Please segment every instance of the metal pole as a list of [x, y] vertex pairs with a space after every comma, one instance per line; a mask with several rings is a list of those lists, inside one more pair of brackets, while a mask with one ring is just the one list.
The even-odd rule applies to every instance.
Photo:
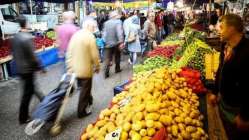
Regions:
[[32, 0], [30, 0], [30, 7], [31, 15], [33, 15], [32, 4]]

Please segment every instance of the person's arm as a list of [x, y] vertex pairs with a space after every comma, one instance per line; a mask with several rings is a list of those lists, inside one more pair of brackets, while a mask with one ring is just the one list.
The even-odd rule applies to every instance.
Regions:
[[21, 42], [24, 47], [24, 51], [26, 59], [29, 60], [30, 60], [30, 63], [31, 61], [33, 67], [37, 70], [42, 70], [42, 66], [40, 62], [36, 56], [34, 52], [34, 47], [35, 47], [33, 43], [33, 40], [31, 39], [27, 40], [26, 40], [22, 42]]
[[90, 49], [91, 53], [90, 51], [91, 55], [93, 64], [94, 62], [95, 72], [97, 72], [98, 73], [100, 69], [100, 62], [99, 64], [100, 60], [98, 50], [96, 43], [96, 39], [93, 37], [92, 36], [90, 40], [89, 38], [90, 44]]
[[248, 66], [249, 58], [247, 55], [246, 58], [243, 60], [242, 65], [244, 66], [241, 66], [241, 70], [242, 70], [240, 74], [240, 92], [244, 92], [242, 94], [241, 100], [242, 99], [241, 103], [240, 116], [244, 121], [248, 121], [249, 123], [249, 102], [248, 93], [247, 95], [248, 88], [249, 70]]
[[73, 57], [72, 52], [72, 48], [74, 44], [73, 45], [73, 41], [70, 41], [69, 44], [66, 54], [66, 62], [67, 66], [66, 64], [67, 68], [67, 72], [69, 73], [73, 73], [72, 64], [73, 66], [72, 61], [72, 55]]
[[120, 21], [121, 22], [117, 24], [116, 29], [118, 40], [117, 44], [120, 44], [124, 42], [124, 32], [122, 26], [122, 22]]
[[148, 37], [149, 33], [149, 23], [146, 21], [144, 25], [143, 34], [144, 32], [145, 37]]

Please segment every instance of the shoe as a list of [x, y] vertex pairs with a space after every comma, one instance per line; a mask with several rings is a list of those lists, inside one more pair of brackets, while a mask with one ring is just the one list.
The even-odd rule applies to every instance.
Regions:
[[31, 136], [32, 135], [38, 132], [42, 127], [42, 125], [43, 127], [45, 123], [46, 122], [40, 119], [35, 119], [37, 120], [34, 120], [29, 123], [28, 124], [25, 128], [25, 132], [26, 134]]
[[122, 69], [118, 69], [120, 70], [116, 70], [115, 73], [119, 73], [122, 72]]
[[107, 78], [109, 77], [109, 72], [105, 72], [105, 73], [104, 77]]
[[88, 115], [92, 113], [93, 105], [88, 104], [88, 105], [85, 109], [86, 114]]
[[132, 63], [130, 59], [128, 59], [128, 62], [131, 66]]

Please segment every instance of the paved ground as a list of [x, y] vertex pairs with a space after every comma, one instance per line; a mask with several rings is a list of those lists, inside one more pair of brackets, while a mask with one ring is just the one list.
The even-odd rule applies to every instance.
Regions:
[[[110, 78], [106, 79], [103, 78], [103, 72], [94, 76], [93, 81], [93, 87], [92, 91], [94, 98], [94, 109], [91, 115], [82, 119], [78, 119], [76, 112], [77, 111], [78, 95], [75, 94], [70, 100], [66, 108], [65, 113], [63, 117], [63, 132], [59, 136], [55, 137], [51, 137], [48, 133], [49, 128], [52, 124], [48, 124], [32, 137], [26, 135], [24, 132], [25, 125], [19, 125], [18, 120], [18, 110], [20, 101], [20, 97], [21, 93], [20, 84], [17, 79], [15, 79], [5, 82], [0, 82], [0, 140], [80, 140], [80, 135], [83, 130], [89, 123], [94, 122], [98, 115], [102, 109], [107, 107], [113, 96], [113, 87], [118, 84], [129, 78], [132, 74], [131, 70], [131, 66], [128, 65], [126, 59], [124, 59], [121, 66], [123, 70], [120, 74], [114, 74], [114, 68], [110, 74]], [[44, 74], [38, 74], [37, 84], [40, 90], [46, 94], [57, 86], [60, 78], [61, 78], [61, 70], [62, 66], [60, 64], [56, 64], [48, 68], [48, 73]], [[32, 101], [32, 105], [30, 107], [30, 111], [34, 110], [35, 106], [39, 103], [35, 96]]]

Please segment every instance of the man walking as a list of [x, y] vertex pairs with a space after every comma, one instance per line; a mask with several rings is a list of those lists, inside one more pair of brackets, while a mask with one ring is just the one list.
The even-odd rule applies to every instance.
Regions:
[[29, 114], [28, 116], [29, 110], [29, 105], [33, 94], [36, 94], [41, 101], [43, 97], [43, 96], [39, 94], [39, 93], [35, 91], [35, 84], [34, 86], [35, 78], [35, 72], [43, 69], [42, 68], [40, 64], [34, 53], [34, 48], [33, 40], [32, 36], [28, 32], [26, 28], [26, 21], [25, 17], [23, 17], [19, 16], [17, 20], [18, 21], [21, 28], [20, 32], [16, 34], [12, 40], [11, 39], [11, 43], [13, 54], [14, 59], [16, 63], [17, 73], [20, 77], [23, 83], [23, 94], [21, 99], [21, 103], [19, 113], [19, 123], [22, 124], [27, 123], [29, 120]]
[[77, 78], [80, 93], [78, 107], [78, 117], [81, 118], [85, 116], [90, 114], [91, 112], [93, 102], [93, 98], [91, 93], [92, 83], [92, 79], [94, 72], [98, 73], [100, 69], [99, 56], [98, 49], [96, 45], [96, 40], [93, 34], [96, 30], [97, 29], [97, 25], [95, 21], [91, 19], [88, 19], [83, 22], [82, 29], [74, 34], [71, 39], [69, 43], [69, 47], [67, 53], [66, 59], [68, 71], [70, 73], [75, 73]]
[[59, 46], [59, 57], [60, 57], [62, 61], [64, 66], [63, 72], [64, 74], [66, 70], [65, 59], [65, 55], [67, 50], [68, 44], [72, 36], [79, 28], [74, 25], [74, 23], [75, 15], [73, 11], [67, 11], [62, 14], [63, 18], [64, 21], [62, 25], [61, 25], [56, 28], [57, 38], [57, 42]]
[[123, 45], [124, 39], [122, 24], [122, 21], [120, 20], [120, 16], [118, 12], [116, 11], [112, 11], [110, 14], [110, 18], [104, 25], [104, 33], [103, 37], [106, 43], [106, 47], [105, 51], [106, 55], [105, 61], [106, 59], [105, 66], [105, 78], [108, 78], [109, 76], [109, 72], [111, 64], [111, 62], [113, 58], [114, 55], [115, 57], [115, 73], [118, 73], [122, 71], [120, 68], [120, 54], [121, 56], [120, 46]]

